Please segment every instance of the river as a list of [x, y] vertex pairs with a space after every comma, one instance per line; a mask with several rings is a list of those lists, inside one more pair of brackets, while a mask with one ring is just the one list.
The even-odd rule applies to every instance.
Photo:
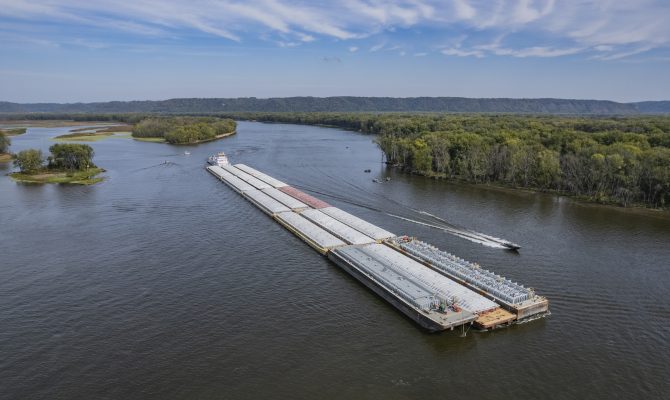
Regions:
[[[301, 399], [526, 398], [560, 399], [665, 398], [670, 394], [670, 306], [666, 297], [670, 283], [670, 219], [667, 215], [590, 205], [548, 195], [461, 185], [403, 174], [385, 167], [371, 136], [331, 128], [239, 122], [237, 136], [186, 148], [116, 137], [93, 143], [96, 163], [107, 170], [105, 182], [93, 186], [19, 185], [6, 176], [9, 164], [0, 168], [0, 399], [218, 399], [281, 398]], [[320, 198], [396, 233], [412, 235], [536, 289], [550, 299], [551, 317], [487, 333], [454, 331], [430, 335], [202, 169], [206, 156], [224, 149], [234, 163], [241, 162], [316, 194]], [[479, 245], [436, 229], [387, 215], [418, 216], [414, 210], [429, 212], [452, 223], [521, 244], [519, 254]], [[35, 147], [47, 150], [52, 137], [68, 132], [68, 128], [30, 128], [26, 134], [12, 138], [12, 151]]]

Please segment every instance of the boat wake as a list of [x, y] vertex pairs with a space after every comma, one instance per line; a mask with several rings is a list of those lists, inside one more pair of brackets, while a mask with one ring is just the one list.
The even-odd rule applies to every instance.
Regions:
[[488, 247], [502, 249], [509, 249], [511, 248], [497, 241], [488, 239], [490, 236], [479, 233], [473, 231], [456, 229], [445, 225], [438, 225], [412, 219], [389, 213], [384, 213], [387, 215], [399, 219], [421, 225], [441, 230], [462, 238]]
[[442, 218], [423, 210], [418, 210], [392, 199], [387, 198], [384, 200], [398, 206], [399, 210], [406, 210], [410, 215], [403, 216], [396, 213], [373, 207], [369, 205], [379, 198], [377, 195], [349, 182], [345, 182], [350, 188], [349, 193], [357, 192], [361, 199], [357, 201], [341, 193], [336, 194], [326, 190], [320, 190], [300, 185], [296, 187], [306, 191], [341, 201], [355, 206], [382, 213], [389, 216], [409, 222], [439, 230], [456, 236], [491, 248], [511, 250], [518, 250], [520, 246], [507, 240], [488, 235], [463, 227], [452, 224]]

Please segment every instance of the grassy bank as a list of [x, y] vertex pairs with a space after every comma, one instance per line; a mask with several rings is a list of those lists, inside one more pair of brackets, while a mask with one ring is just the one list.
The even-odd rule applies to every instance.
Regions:
[[12, 155], [8, 153], [0, 153], [0, 163], [8, 162], [12, 161]]
[[21, 128], [23, 127], [19, 128], [10, 128], [0, 129], [0, 133], [2, 133], [8, 136], [14, 136], [24, 134], [27, 130], [27, 128]]
[[80, 132], [83, 133], [95, 133], [99, 134], [104, 133], [119, 133], [124, 132], [128, 133], [132, 132], [133, 125], [124, 124], [122, 125], [117, 125], [98, 127], [92, 127], [94, 128], [87, 127], [70, 130], [71, 134]]
[[142, 137], [130, 136], [135, 140], [145, 142], [164, 143], [166, 143], [166, 140], [164, 138], [160, 137]]
[[81, 119], [83, 120], [63, 119], [46, 119], [42, 120], [38, 119], [8, 119], [6, 120], [0, 120], [0, 127], [6, 126], [10, 128], [0, 128], [1, 129], [28, 128], [46, 128], [65, 127], [80, 126], [85, 127], [95, 125], [117, 126], [125, 121], [107, 120], [89, 120]]
[[197, 144], [214, 141], [216, 140], [236, 134], [236, 131], [231, 131], [233, 132], [229, 132], [221, 134], [211, 138], [203, 139], [192, 142], [184, 143], [172, 143], [170, 144], [181, 145], [190, 145]]
[[[117, 125], [89, 128], [90, 127], [73, 129], [68, 134], [57, 136], [53, 139], [59, 141], [84, 142], [95, 142], [115, 136], [121, 136], [120, 133], [127, 134], [133, 131], [133, 125]], [[128, 135], [123, 135], [123, 137], [128, 137]]]
[[[185, 143], [170, 143], [177, 145], [191, 145], [214, 141], [237, 133], [234, 131], [214, 136], [216, 137]], [[135, 140], [146, 142], [163, 143], [168, 143], [167, 139], [160, 137], [140, 137], [130, 136]]]
[[116, 135], [113, 133], [85, 133], [75, 133], [63, 135], [58, 136], [53, 138], [53, 140], [60, 141], [73, 141], [94, 142], [106, 139]]
[[71, 130], [70, 133], [54, 137], [53, 139], [57, 141], [73, 141], [94, 142], [106, 139], [112, 137], [128, 137], [128, 135], [132, 130], [132, 125], [115, 125], [113, 126], [108, 126], [93, 128], [79, 128]]
[[92, 168], [87, 170], [71, 172], [64, 171], [44, 170], [29, 174], [17, 172], [9, 175], [17, 182], [34, 183], [47, 183], [70, 184], [90, 185], [101, 182], [103, 177], [95, 177], [106, 170], [99, 168]]

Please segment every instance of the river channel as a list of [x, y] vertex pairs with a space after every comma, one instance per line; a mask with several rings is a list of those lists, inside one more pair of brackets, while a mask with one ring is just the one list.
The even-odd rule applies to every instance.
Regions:
[[[91, 186], [16, 184], [7, 175], [12, 165], [0, 164], [0, 393], [1, 399], [409, 399], [420, 398], [527, 399], [606, 399], [667, 398], [670, 394], [670, 291], [670, 218], [667, 214], [590, 205], [555, 196], [456, 184], [404, 174], [384, 166], [372, 136], [330, 128], [240, 121], [236, 136], [191, 147], [137, 141], [121, 137], [94, 142], [95, 162], [107, 170], [105, 182]], [[532, 288], [550, 299], [550, 317], [490, 332], [456, 331], [430, 335], [204, 170], [206, 157], [223, 149], [234, 163], [243, 162], [397, 234], [412, 235]], [[390, 214], [416, 219], [424, 211], [454, 224], [521, 244], [519, 253], [492, 248]], [[12, 137], [12, 151], [38, 147], [47, 152], [53, 137], [68, 132], [69, 128], [30, 128], [26, 134]]]

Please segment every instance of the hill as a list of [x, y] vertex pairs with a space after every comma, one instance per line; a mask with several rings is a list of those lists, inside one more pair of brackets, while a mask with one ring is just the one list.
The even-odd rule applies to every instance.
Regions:
[[613, 101], [560, 99], [546, 98], [538, 99], [484, 98], [441, 97], [419, 97], [403, 98], [381, 97], [358, 97], [342, 96], [338, 97], [237, 98], [183, 98], [155, 101], [119, 101], [84, 103], [23, 103], [0, 102], [0, 113], [126, 113], [130, 112], [145, 113], [205, 113], [238, 112], [441, 112], [468, 113], [513, 113], [536, 114], [627, 114], [652, 113], [670, 113], [670, 101], [661, 101], [630, 103], [618, 103]]

